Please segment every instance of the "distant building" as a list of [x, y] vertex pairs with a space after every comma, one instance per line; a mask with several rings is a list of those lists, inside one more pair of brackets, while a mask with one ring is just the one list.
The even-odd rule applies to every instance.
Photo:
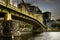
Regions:
[[53, 20], [48, 20], [50, 21], [46, 23], [47, 28], [48, 27], [51, 27], [52, 25], [55, 21]]
[[51, 12], [44, 12], [43, 15], [43, 22], [46, 26], [49, 21], [50, 23], [51, 18]]
[[56, 23], [60, 24], [60, 19], [56, 19], [56, 21], [55, 19]]

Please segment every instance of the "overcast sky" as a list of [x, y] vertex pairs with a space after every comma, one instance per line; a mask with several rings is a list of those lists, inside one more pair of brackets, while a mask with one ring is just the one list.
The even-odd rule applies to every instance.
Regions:
[[[23, 0], [26, 2], [36, 5], [40, 8], [40, 11], [41, 9], [43, 13], [44, 12], [48, 11], [52, 13], [52, 19], [56, 19], [60, 18], [60, 0]], [[19, 3], [19, 2], [18, 1], [18, 3]]]

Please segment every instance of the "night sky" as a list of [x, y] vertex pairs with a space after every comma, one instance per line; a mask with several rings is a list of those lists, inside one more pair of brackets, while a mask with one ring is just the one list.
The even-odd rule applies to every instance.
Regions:
[[[41, 11], [42, 9], [42, 12], [46, 12], [47, 11], [51, 12], [51, 18], [54, 19], [58, 19], [59, 18], [60, 20], [60, 0], [24, 0], [24, 1], [32, 4], [38, 6]], [[18, 3], [19, 3], [19, 2], [18, 1]]]

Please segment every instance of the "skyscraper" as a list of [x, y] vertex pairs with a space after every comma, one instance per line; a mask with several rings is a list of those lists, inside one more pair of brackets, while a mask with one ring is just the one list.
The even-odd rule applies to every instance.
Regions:
[[51, 12], [44, 12], [43, 15], [43, 22], [46, 26], [47, 21], [48, 23], [50, 19], [51, 21]]

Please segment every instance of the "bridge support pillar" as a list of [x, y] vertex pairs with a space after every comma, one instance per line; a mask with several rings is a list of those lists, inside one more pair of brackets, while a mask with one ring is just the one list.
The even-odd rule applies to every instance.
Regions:
[[12, 40], [12, 32], [11, 34], [12, 29], [11, 31], [12, 25], [12, 20], [10, 12], [9, 14], [8, 12], [5, 16], [3, 24], [3, 32], [4, 40]]

